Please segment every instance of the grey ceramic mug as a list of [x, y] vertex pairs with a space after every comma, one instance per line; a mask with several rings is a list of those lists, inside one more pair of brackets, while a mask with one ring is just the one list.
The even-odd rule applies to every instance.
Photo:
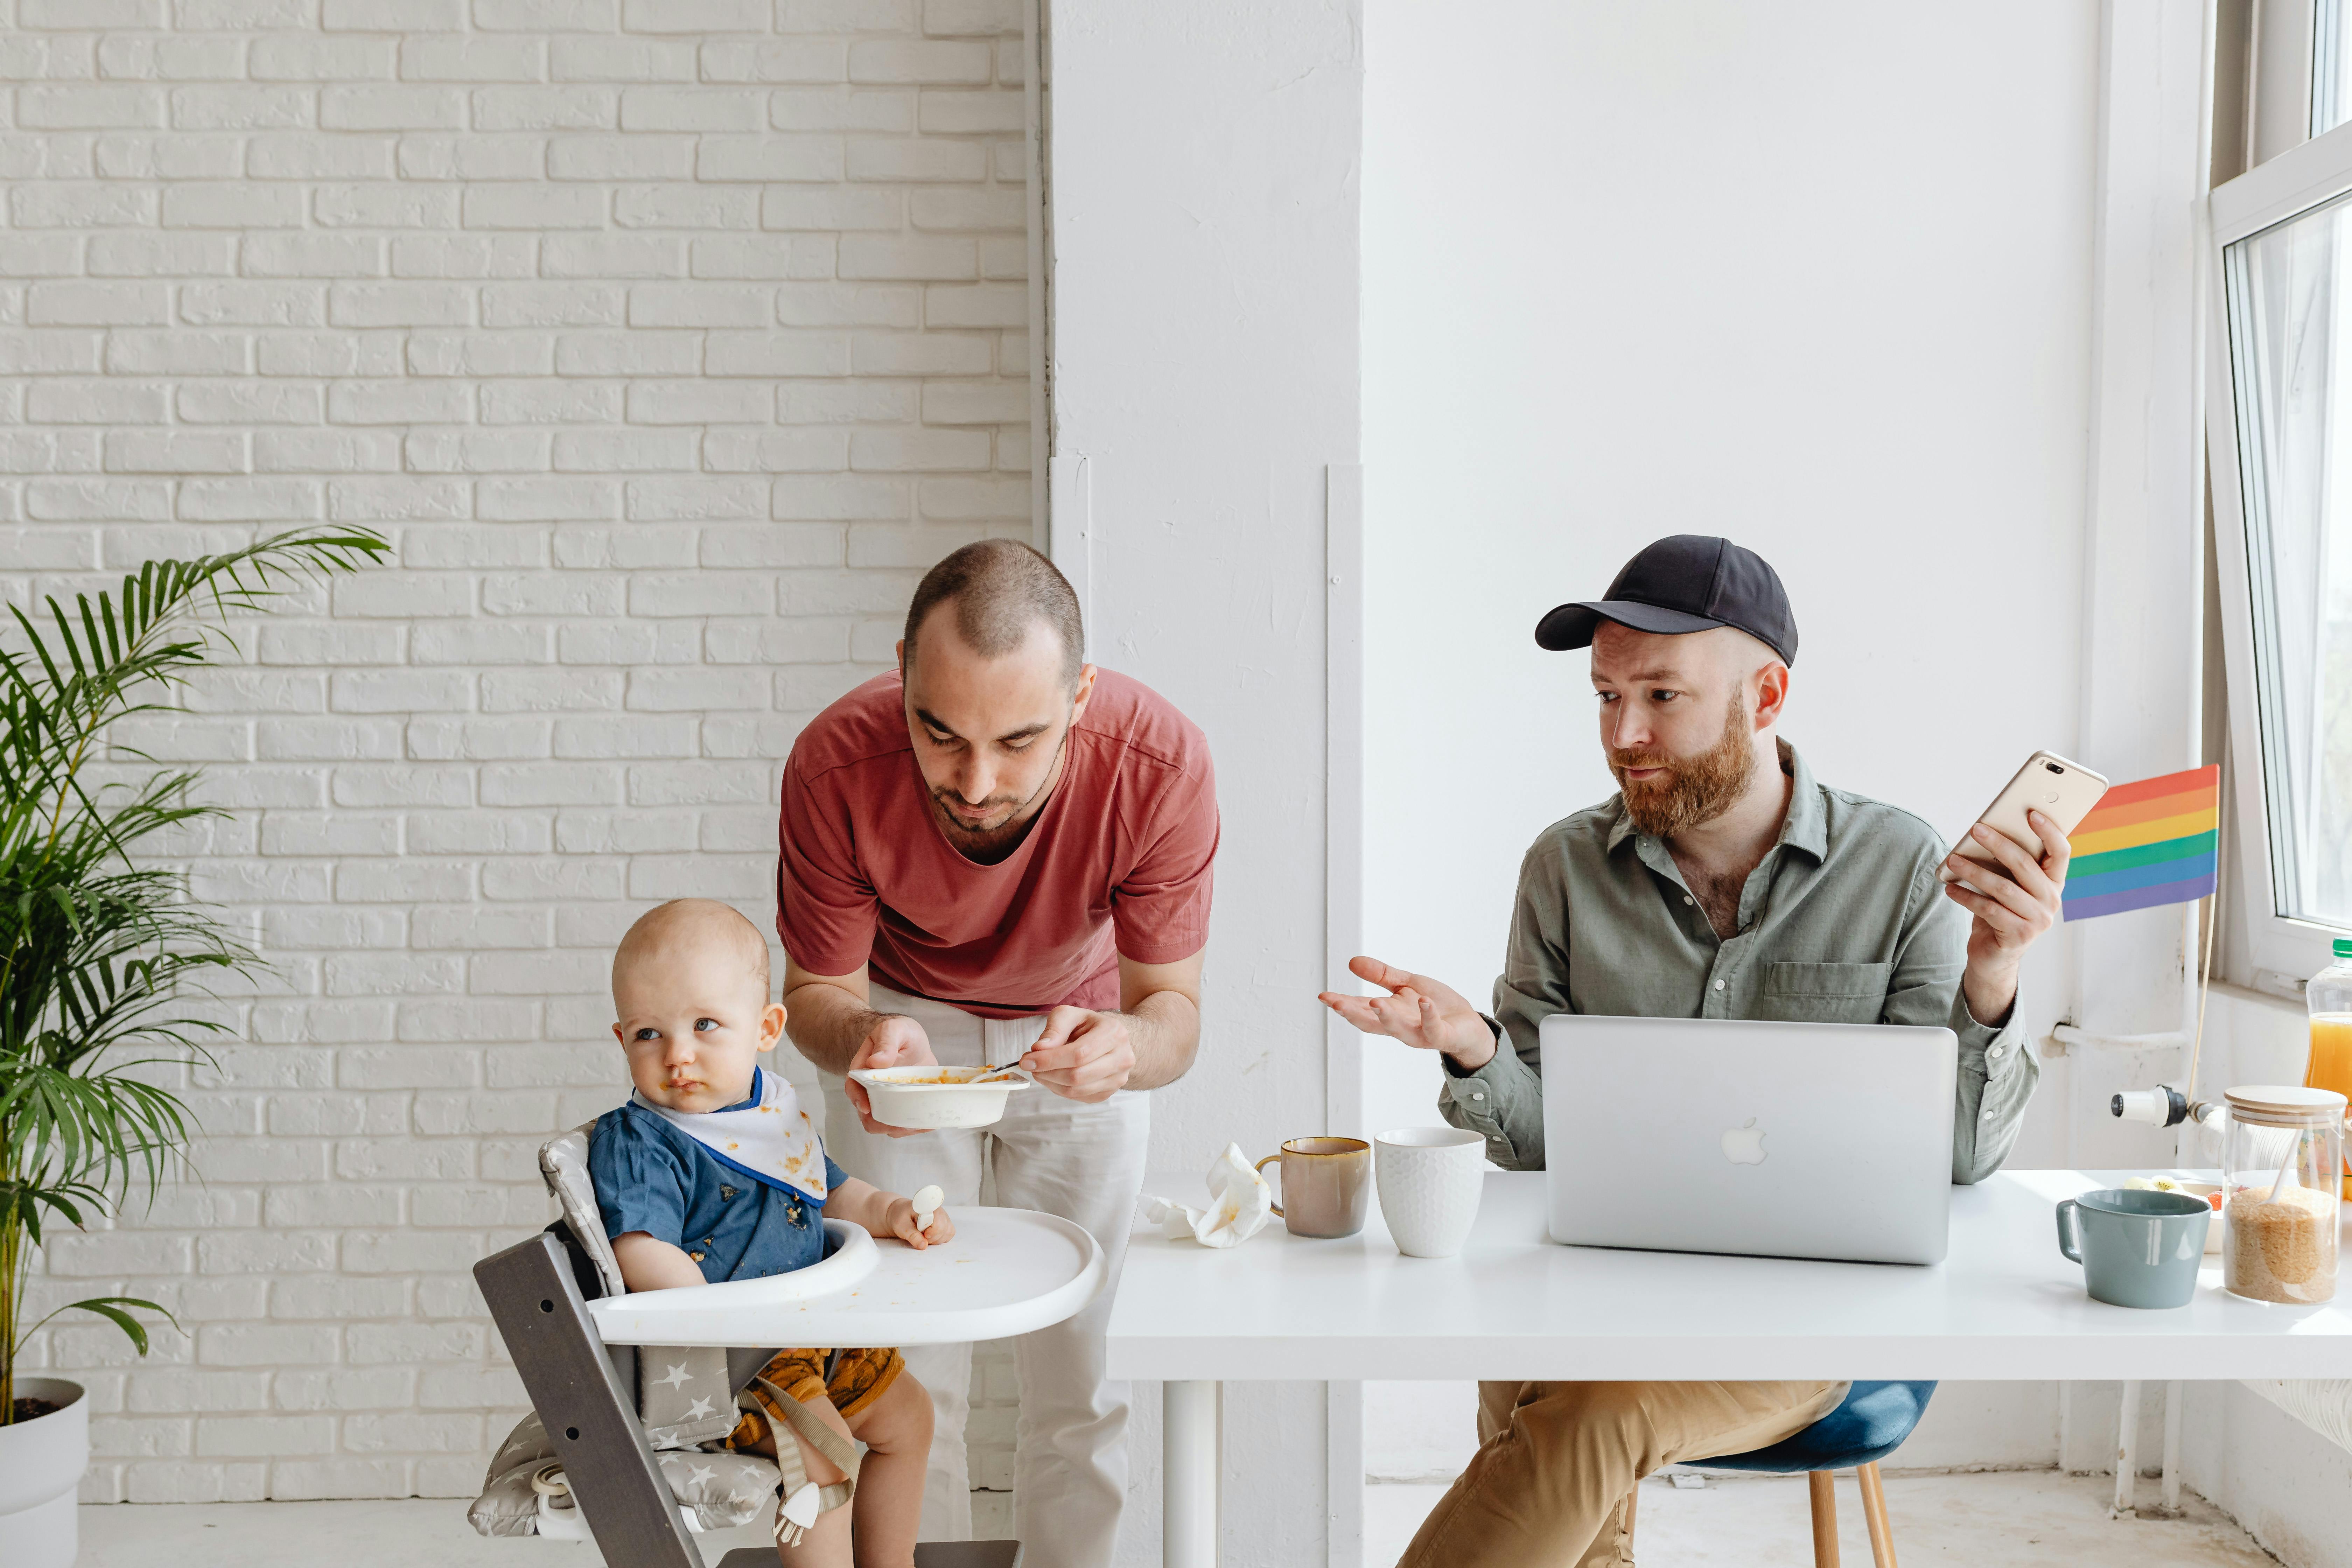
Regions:
[[2086, 1290], [2094, 1300], [2129, 1308], [2167, 1309], [2186, 1305], [2193, 1296], [2207, 1233], [2216, 1215], [2208, 1202], [2191, 1194], [2152, 1190], [2100, 1189], [2058, 1204], [2056, 1213], [2059, 1248], [2068, 1258], [2083, 1264]]
[[1346, 1237], [1359, 1233], [1365, 1224], [1371, 1184], [1371, 1145], [1360, 1139], [1324, 1136], [1295, 1139], [1284, 1142], [1278, 1154], [1258, 1161], [1255, 1168], [1262, 1173], [1266, 1164], [1278, 1162], [1281, 1198], [1272, 1208], [1293, 1236], [1319, 1238]]

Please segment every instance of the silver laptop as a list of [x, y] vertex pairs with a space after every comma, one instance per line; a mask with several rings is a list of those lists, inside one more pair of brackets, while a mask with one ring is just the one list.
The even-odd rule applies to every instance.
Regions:
[[1549, 1236], [1564, 1244], [1878, 1262], [1937, 1263], [1947, 1256], [1958, 1040], [1949, 1028], [1559, 1015], [1540, 1024]]

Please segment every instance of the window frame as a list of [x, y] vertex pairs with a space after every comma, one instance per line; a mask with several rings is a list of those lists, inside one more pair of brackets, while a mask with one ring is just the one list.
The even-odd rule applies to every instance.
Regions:
[[2338, 104], [2338, 66], [2336, 57], [2344, 41], [2341, 33], [2348, 19], [2345, 14], [2346, 0], [2313, 0], [2309, 31], [2310, 67], [2306, 105], [2307, 135], [2316, 138], [2343, 121], [2337, 118], [2339, 110], [2349, 106]]
[[[2293, 983], [2326, 965], [2333, 938], [2352, 935], [2352, 924], [2334, 926], [2279, 914], [2254, 632], [2253, 561], [2258, 542], [2249, 523], [2239, 450], [2239, 396], [2229, 310], [2228, 248], [2238, 242], [2352, 193], [2352, 121], [2326, 134], [2303, 142], [2212, 190], [2205, 200], [2205, 425], [2227, 693], [2230, 764], [2225, 773], [2231, 798], [2224, 801], [2226, 859], [2236, 863], [2245, 953], [2259, 986], [2269, 974]], [[2347, 364], [2346, 396], [2352, 400], [2352, 364]]]

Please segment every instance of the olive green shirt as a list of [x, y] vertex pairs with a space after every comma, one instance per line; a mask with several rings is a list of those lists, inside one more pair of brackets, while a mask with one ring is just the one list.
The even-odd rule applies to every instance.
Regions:
[[1952, 1179], [1969, 1184], [1995, 1172], [2010, 1150], [2039, 1076], [2039, 1062], [2013, 1020], [1996, 1029], [1975, 1021], [1960, 991], [1970, 917], [1944, 895], [1937, 873], [1945, 846], [1918, 817], [1866, 798], [1820, 785], [1785, 741], [1780, 757], [1794, 785], [1779, 839], [1743, 885], [1736, 936], [1719, 941], [1664, 843], [1636, 831], [1617, 796], [1547, 828], [1523, 858], [1504, 971], [1494, 985], [1494, 1016], [1509, 1045], [1472, 1073], [1447, 1058], [1439, 1110], [1451, 1124], [1485, 1134], [1488, 1157], [1507, 1169], [1541, 1169], [1546, 1159], [1538, 1041], [1540, 1020], [1554, 1013], [1950, 1026], [1958, 1039]]

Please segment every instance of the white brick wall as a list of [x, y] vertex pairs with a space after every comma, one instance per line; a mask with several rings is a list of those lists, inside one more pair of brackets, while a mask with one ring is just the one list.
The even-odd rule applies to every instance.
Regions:
[[[1029, 528], [1020, 9], [1003, 0], [1, 0], [0, 589], [16, 600], [309, 520], [366, 522], [397, 541], [394, 563], [300, 598], [244, 636], [246, 662], [198, 685], [184, 719], [142, 722], [125, 741], [210, 768], [210, 796], [237, 812], [188, 846], [198, 889], [255, 934], [278, 980], [228, 1009], [238, 1037], [194, 1083], [202, 1175], [116, 1230], [54, 1239], [42, 1298], [119, 1289], [168, 1303], [190, 1330], [138, 1363], [110, 1327], [53, 1329], [28, 1359], [84, 1379], [95, 1396], [93, 1500], [472, 1493], [488, 1447], [521, 1404], [467, 1273], [474, 1259], [545, 1223], [535, 1144], [620, 1100], [604, 979], [610, 945], [637, 910], [678, 893], [728, 897], [767, 924], [777, 764], [805, 717], [887, 659], [915, 574], [957, 542]], [[985, 1365], [978, 1384], [1003, 1406], [1010, 1379]]]

